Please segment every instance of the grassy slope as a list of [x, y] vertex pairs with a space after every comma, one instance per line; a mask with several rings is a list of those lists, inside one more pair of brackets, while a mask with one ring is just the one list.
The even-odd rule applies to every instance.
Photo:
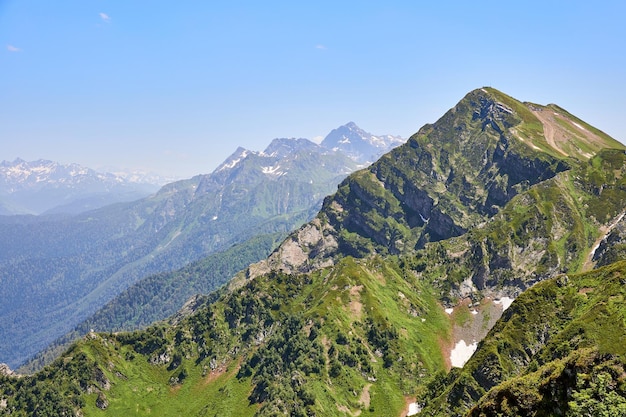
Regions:
[[[626, 262], [622, 261], [601, 269], [583, 274], [564, 276], [541, 283], [522, 295], [513, 305], [505, 318], [492, 331], [482, 344], [479, 351], [464, 370], [464, 374], [478, 374], [490, 356], [497, 359], [491, 373], [501, 369], [501, 380], [510, 379], [496, 386], [484, 396], [471, 412], [472, 416], [501, 414], [506, 415], [552, 415], [565, 412], [573, 412], [572, 407], [580, 404], [580, 397], [575, 394], [591, 387], [591, 382], [596, 381], [599, 374], [608, 372], [611, 382], [605, 381], [608, 387], [621, 397], [622, 408], [626, 401], [624, 378], [626, 367], [626, 309], [623, 302], [626, 295]], [[596, 400], [604, 400], [597, 395]]]
[[[563, 152], [572, 158], [584, 161], [588, 159], [588, 155], [593, 155], [603, 149], [625, 149], [624, 145], [600, 130], [583, 121], [555, 104], [545, 106], [532, 103], [522, 103], [511, 97], [495, 89], [488, 87], [484, 89], [492, 94], [497, 100], [511, 109], [521, 118], [522, 122], [513, 131], [514, 135], [525, 145], [529, 148], [535, 147], [544, 152], [558, 158], [563, 158]], [[546, 139], [545, 134], [548, 129], [558, 131], [556, 143], [558, 149], [554, 148]], [[551, 113], [549, 117], [545, 118], [550, 126], [545, 126], [537, 116], [535, 112], [544, 112]]]
[[[292, 404], [301, 403], [304, 410], [312, 409], [320, 416], [348, 415], [361, 411], [362, 415], [399, 414], [404, 407], [404, 395], [412, 395], [427, 376], [443, 369], [444, 363], [438, 342], [447, 336], [449, 326], [448, 319], [429, 287], [408, 277], [398, 268], [383, 260], [357, 261], [347, 257], [334, 270], [321, 270], [309, 276], [274, 275], [256, 280], [173, 327], [157, 327], [131, 334], [91, 334], [45, 372], [59, 374], [79, 351], [87, 357], [88, 368], [99, 367], [110, 385], [91, 381], [94, 392], [81, 394], [85, 415], [181, 415], [252, 415], [258, 411], [264, 416], [272, 413], [263, 406], [280, 403], [272, 392], [281, 392], [283, 397], [293, 396], [293, 400], [278, 410], [299, 414]], [[272, 372], [271, 384], [261, 394], [274, 399], [261, 404], [251, 403], [254, 385], [262, 381], [262, 367], [254, 363], [254, 353], [259, 350], [262, 358], [276, 357], [276, 363], [289, 354], [284, 350], [299, 349], [298, 342], [308, 348], [297, 359]], [[104, 413], [95, 407], [98, 397], [106, 397], [109, 406]], [[293, 325], [295, 330], [284, 340], [280, 334]], [[293, 379], [302, 379], [304, 388], [292, 386]], [[316, 359], [310, 355], [316, 348], [322, 354]], [[161, 365], [154, 363], [167, 356], [170, 361]], [[315, 399], [310, 404], [306, 402], [307, 394]], [[257, 338], [264, 334], [264, 344]], [[178, 377], [183, 383], [173, 382]]]

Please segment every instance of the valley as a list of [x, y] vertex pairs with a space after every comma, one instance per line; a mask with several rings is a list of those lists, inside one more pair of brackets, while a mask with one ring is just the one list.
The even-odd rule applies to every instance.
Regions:
[[[0, 294], [6, 301], [0, 307], [0, 360], [15, 369], [51, 344], [65, 346], [68, 340], [82, 336], [90, 329], [101, 331], [135, 329], [172, 315], [196, 292], [208, 293], [218, 288], [240, 269], [267, 256], [277, 243], [276, 239], [312, 218], [318, 210], [324, 196], [332, 192], [343, 178], [362, 164], [402, 142], [400, 138], [387, 135], [373, 136], [351, 123], [334, 130], [326, 143], [336, 150], [302, 139], [275, 138], [262, 152], [238, 149], [211, 173], [167, 184], [148, 197], [125, 203], [114, 204], [77, 214], [0, 216]], [[207, 256], [221, 253], [222, 259], [209, 260], [207, 264], [220, 267], [188, 279], [189, 287], [183, 290], [179, 286], [175, 297], [147, 307], [153, 313], [145, 314], [142, 303], [167, 292], [171, 284], [156, 284], [152, 275], [178, 270], [191, 262], [200, 261]], [[79, 181], [80, 176], [61, 177], [64, 171], [92, 173], [75, 167], [61, 169], [54, 163], [38, 164], [17, 161], [23, 174], [40, 189]], [[111, 301], [145, 279], [152, 280], [133, 294], [142, 294], [137, 305], [126, 296], [124, 312], [117, 317], [118, 308], [109, 309], [108, 320], [89, 319]], [[349, 145], [352, 152], [358, 148], [363, 154], [349, 156], [341, 149]], [[43, 173], [52, 172], [57, 176], [47, 185]], [[265, 170], [280, 165], [281, 175]], [[44, 364], [40, 354], [34, 363]], [[34, 369], [32, 363], [23, 369]]]

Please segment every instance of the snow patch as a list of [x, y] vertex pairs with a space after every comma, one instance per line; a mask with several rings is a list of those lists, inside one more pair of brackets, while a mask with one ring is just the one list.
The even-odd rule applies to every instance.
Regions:
[[446, 307], [445, 312], [450, 315], [453, 313], [454, 309], [452, 308], [447, 308]]
[[509, 308], [514, 300], [514, 299], [504, 296], [506, 297], [503, 297], [498, 300], [494, 300], [494, 304], [499, 305], [501, 305], [503, 310], [504, 311]]
[[514, 112], [509, 107], [502, 103], [498, 102], [496, 102], [496, 107], [500, 110], [505, 112], [506, 113], [511, 114]]
[[573, 125], [582, 130], [587, 131], [587, 129], [586, 129], [582, 126], [579, 124], [575, 122], [571, 122]]
[[450, 354], [450, 361], [452, 367], [462, 368], [472, 355], [476, 351], [478, 342], [474, 342], [468, 345], [464, 340], [460, 340], [455, 346], [452, 350]]
[[591, 250], [589, 257], [589, 259], [593, 259], [597, 250], [600, 246], [604, 239], [603, 239], [597, 243]]
[[227, 163], [225, 163], [217, 169], [217, 173], [218, 172], [222, 171], [226, 169], [231, 169], [235, 167], [239, 162], [247, 157], [249, 153], [246, 149], [241, 154], [239, 158], [233, 160]]
[[421, 408], [419, 404], [415, 403], [410, 403], [408, 409], [407, 416], [412, 416], [417, 414], [421, 412]]
[[610, 224], [605, 233], [604, 237], [600, 240], [598, 242], [591, 250], [590, 254], [589, 255], [589, 259], [593, 259], [597, 250], [601, 244], [608, 236], [613, 229], [624, 217], [626, 213], [626, 212], [620, 214], [614, 222]]
[[281, 176], [286, 174], [286, 172], [282, 171], [280, 171], [280, 165], [276, 165], [274, 166], [268, 166], [262, 167], [262, 173], [268, 175]]
[[384, 139], [372, 135], [369, 142], [376, 147], [381, 147], [385, 146], [386, 143], [385, 143]]

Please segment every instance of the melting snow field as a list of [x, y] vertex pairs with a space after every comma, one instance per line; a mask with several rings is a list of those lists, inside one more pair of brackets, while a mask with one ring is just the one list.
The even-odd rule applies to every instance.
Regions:
[[[461, 368], [463, 367], [477, 349], [478, 343], [472, 336], [468, 336], [472, 339], [472, 342], [468, 344], [465, 340], [462, 339], [457, 342], [450, 353], [450, 362], [452, 367]], [[503, 312], [510, 307], [514, 300], [514, 298], [504, 296], [496, 300], [493, 300], [493, 304], [497, 306], [501, 306]], [[479, 315], [479, 311], [470, 305], [469, 311], [472, 315], [477, 316]], [[454, 310], [453, 308], [446, 308], [445, 312], [449, 315], [453, 314]], [[469, 328], [465, 330], [470, 330]], [[475, 335], [474, 337], [479, 337]]]
[[509, 308], [512, 303], [515, 300], [509, 297], [502, 297], [502, 298], [498, 300], [494, 300], [494, 304], [499, 305], [501, 305], [503, 310], [504, 311]]
[[477, 348], [477, 342], [474, 342], [468, 345], [464, 340], [460, 340], [455, 346], [452, 350], [450, 354], [450, 361], [452, 367], [462, 368], [469, 358], [470, 358]]
[[416, 403], [410, 403], [409, 406], [407, 416], [411, 416], [420, 413], [421, 409], [421, 407]]

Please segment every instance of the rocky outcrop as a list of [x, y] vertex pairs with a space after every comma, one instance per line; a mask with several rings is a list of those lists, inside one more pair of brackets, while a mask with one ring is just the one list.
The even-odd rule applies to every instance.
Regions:
[[596, 267], [606, 266], [612, 263], [626, 258], [626, 217], [622, 213], [611, 226], [609, 225], [608, 229], [593, 249], [590, 255]]
[[312, 270], [333, 265], [333, 257], [338, 250], [338, 243], [334, 235], [335, 230], [327, 223], [325, 223], [318, 217], [295, 232], [282, 243], [279, 248], [266, 259], [250, 266], [247, 271], [247, 278], [251, 279], [274, 270], [287, 273], [308, 272]]
[[94, 370], [94, 374], [93, 376], [95, 381], [100, 389], [106, 391], [110, 390], [111, 386], [111, 382], [110, 381], [104, 373], [98, 366]]
[[97, 397], [95, 405], [101, 410], [105, 410], [109, 407], [109, 402], [105, 394], [101, 392], [100, 392]]
[[7, 376], [14, 376], [15, 374], [9, 367], [7, 364], [1, 363], [0, 364], [0, 375]]

